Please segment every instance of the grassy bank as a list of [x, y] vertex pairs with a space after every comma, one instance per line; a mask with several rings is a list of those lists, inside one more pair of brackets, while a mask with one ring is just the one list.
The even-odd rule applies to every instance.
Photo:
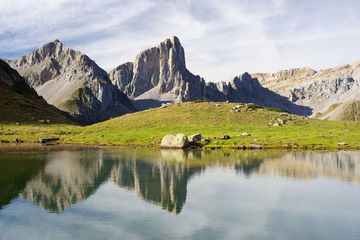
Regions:
[[[61, 142], [68, 143], [131, 145], [154, 146], [159, 148], [162, 137], [167, 134], [183, 133], [189, 135], [201, 133], [206, 140], [202, 143], [206, 146], [237, 147], [242, 145], [259, 144], [267, 148], [321, 149], [354, 148], [360, 148], [360, 122], [329, 121], [310, 119], [280, 112], [275, 109], [267, 109], [251, 104], [242, 105], [233, 103], [221, 103], [205, 102], [193, 103], [186, 103], [176, 104], [163, 108], [152, 109], [123, 116], [90, 126], [82, 127], [67, 125], [35, 123], [23, 125], [9, 124], [1, 124], [0, 140], [7, 140], [11, 141], [16, 138], [27, 141], [36, 140], [43, 137], [59, 137]], [[222, 134], [228, 135], [232, 138], [228, 140], [219, 139]], [[252, 136], [240, 136], [246, 131]], [[286, 123], [275, 126], [280, 122]]]

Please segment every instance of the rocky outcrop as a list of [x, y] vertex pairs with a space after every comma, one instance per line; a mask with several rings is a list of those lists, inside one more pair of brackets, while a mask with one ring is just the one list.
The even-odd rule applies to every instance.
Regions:
[[43, 98], [39, 96], [34, 89], [28, 86], [18, 72], [10, 67], [6, 62], [0, 60], [0, 117], [2, 122], [36, 122], [40, 120], [46, 120], [51, 123], [72, 123], [72, 121], [68, 119], [59, 111], [54, 107], [48, 104]]
[[252, 74], [252, 77], [257, 78], [264, 87], [268, 87], [277, 93], [287, 98], [293, 103], [311, 108], [312, 112], [311, 117], [315, 117], [323, 119], [338, 120], [356, 120], [358, 113], [357, 102], [360, 102], [360, 60], [352, 65], [345, 65], [329, 69], [318, 71], [308, 68], [294, 69], [284, 70], [277, 73], [269, 74]]
[[46, 101], [62, 110], [66, 111], [81, 118], [89, 123], [100, 121], [134, 111], [134, 107], [128, 98], [112, 84], [106, 72], [87, 56], [79, 51], [75, 51], [66, 47], [59, 41], [56, 40], [54, 42], [50, 42], [22, 57], [16, 60], [8, 61], [11, 66], [19, 71], [19, 72], [26, 80], [27, 84], [35, 89], [39, 95], [43, 96]]
[[152, 102], [160, 106], [162, 102], [180, 102], [189, 101], [206, 98], [205, 81], [201, 78], [192, 74], [186, 69], [184, 50], [176, 36], [166, 40], [156, 47], [144, 51], [137, 55], [134, 62], [121, 65], [111, 71], [109, 75], [112, 82], [115, 85], [130, 98], [142, 103], [145, 100], [153, 100]]

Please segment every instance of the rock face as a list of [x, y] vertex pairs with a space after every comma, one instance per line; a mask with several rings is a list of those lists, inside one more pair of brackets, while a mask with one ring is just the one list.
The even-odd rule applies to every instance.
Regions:
[[360, 60], [352, 65], [345, 65], [329, 69], [318, 71], [308, 68], [294, 69], [284, 70], [277, 73], [267, 74], [252, 74], [252, 77], [257, 78], [263, 86], [268, 88], [287, 98], [293, 103], [311, 108], [312, 112], [311, 117], [315, 117], [323, 119], [338, 120], [358, 120], [360, 116], [360, 112], [357, 106], [360, 101]]
[[161, 43], [156, 47], [149, 49], [138, 54], [132, 63], [129, 62], [119, 66], [110, 72], [109, 76], [113, 84], [117, 86], [122, 91], [130, 98], [135, 100], [139, 103], [161, 105], [161, 102], [180, 102], [189, 101], [206, 98], [205, 81], [201, 78], [190, 73], [186, 68], [184, 50], [176, 36]]
[[60, 41], [56, 40], [54, 42], [50, 42], [22, 57], [16, 60], [7, 62], [24, 77], [28, 85], [34, 88], [39, 95], [43, 96], [46, 101], [62, 110], [66, 111], [81, 118], [89, 123], [100, 121], [134, 111], [135, 109], [129, 99], [112, 84], [106, 72], [87, 56], [79, 51], [75, 51], [65, 47]]
[[281, 109], [298, 115], [302, 115], [307, 116], [313, 114], [310, 108], [306, 106], [300, 106], [292, 102], [286, 97], [280, 95], [268, 89], [263, 87], [256, 78], [251, 77], [251, 75], [247, 73], [243, 74], [235, 77], [228, 80], [215, 83], [208, 83], [208, 85], [213, 90], [208, 95], [208, 99], [215, 101], [225, 101], [245, 103], [254, 103], [266, 107], [273, 107]]
[[187, 136], [183, 134], [179, 134], [173, 135], [169, 134], [165, 136], [164, 136], [161, 143], [161, 148], [185, 148], [189, 146], [189, 142]]
[[72, 123], [72, 121], [68, 119], [59, 111], [54, 107], [48, 104], [43, 98], [38, 96], [35, 90], [27, 85], [24, 80], [17, 71], [13, 69], [4, 61], [0, 60], [0, 117], [1, 121], [10, 122], [32, 122], [40, 120], [48, 120], [52, 123]]
[[112, 70], [109, 74], [112, 83], [136, 102], [138, 108], [143, 109], [154, 107], [159, 107], [164, 102], [181, 102], [199, 100], [224, 101], [254, 103], [269, 107], [274, 107], [289, 111], [302, 115], [311, 115], [311, 110], [305, 107], [299, 107], [289, 101], [285, 98], [261, 86], [258, 81], [246, 73], [237, 77], [232, 78], [228, 81], [217, 83], [206, 83], [201, 77], [193, 75], [186, 67], [184, 50], [178, 38], [174, 37], [166, 40], [156, 47], [147, 50], [137, 55], [134, 61], [123, 64]]

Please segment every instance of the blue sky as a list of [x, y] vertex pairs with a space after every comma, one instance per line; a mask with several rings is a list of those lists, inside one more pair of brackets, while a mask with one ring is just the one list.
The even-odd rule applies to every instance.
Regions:
[[0, 23], [0, 58], [15, 59], [48, 42], [58, 39], [70, 48], [81, 51], [97, 62], [98, 65], [108, 71], [124, 62], [133, 61], [136, 55], [141, 51], [157, 45], [162, 41], [174, 35], [179, 38], [185, 50], [187, 66], [190, 71], [205, 78], [206, 81], [220, 81], [245, 72], [274, 72], [293, 67], [311, 67], [318, 70], [344, 64], [351, 64], [360, 59], [360, 1], [356, 0], [216, 0], [172, 0], [106, 0], [30, 0], [1, 0]]

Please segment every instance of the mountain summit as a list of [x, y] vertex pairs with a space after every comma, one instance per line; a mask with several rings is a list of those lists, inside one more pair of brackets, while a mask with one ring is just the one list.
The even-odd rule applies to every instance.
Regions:
[[86, 122], [90, 123], [100, 121], [134, 111], [135, 109], [130, 100], [112, 84], [106, 72], [102, 69], [92, 60], [86, 55], [78, 51], [75, 51], [64, 46], [59, 40], [48, 43], [18, 59], [7, 62], [24, 77], [29, 86], [33, 87], [39, 95], [43, 96], [46, 101], [62, 110], [66, 111], [81, 118]]
[[157, 46], [144, 51], [138, 54], [133, 62], [129, 62], [121, 65], [110, 71], [109, 76], [113, 84], [115, 85], [129, 97], [136, 100], [149, 99], [161, 101], [181, 102], [205, 98], [205, 81], [201, 78], [190, 73], [186, 68], [184, 50], [178, 38], [175, 36], [162, 42]]

